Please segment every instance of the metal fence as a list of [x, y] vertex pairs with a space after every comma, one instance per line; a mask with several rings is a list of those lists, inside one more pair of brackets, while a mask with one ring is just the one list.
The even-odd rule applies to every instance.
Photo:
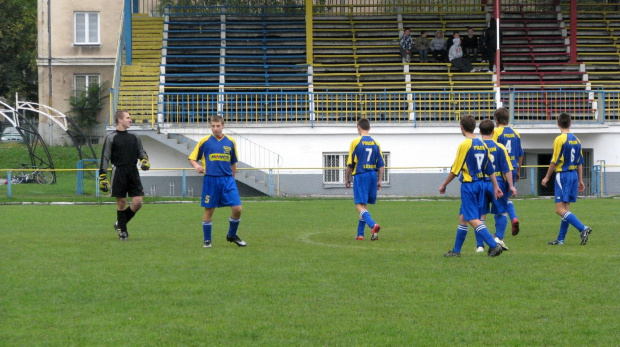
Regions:
[[[244, 197], [352, 197], [352, 190], [346, 188], [344, 180], [345, 168], [339, 167], [307, 168], [241, 168], [237, 170], [236, 178], [240, 193]], [[5, 170], [0, 170], [0, 197], [5, 196], [11, 201], [73, 201], [80, 197], [106, 199], [99, 191], [95, 173], [85, 174], [78, 169], [64, 170], [56, 170], [57, 181], [52, 184], [41, 184], [35, 179], [29, 179], [17, 184], [17, 178], [33, 171], [25, 170]], [[385, 171], [379, 196], [385, 198], [420, 197], [437, 198], [442, 196], [437, 190], [448, 174], [450, 168], [444, 167], [408, 168], [388, 167]], [[146, 196], [160, 197], [189, 198], [199, 197], [202, 190], [202, 176], [190, 168], [178, 168], [160, 169], [154, 168], [147, 172], [140, 172]], [[620, 195], [620, 165], [595, 165], [590, 168], [584, 168], [585, 191], [580, 193], [580, 197], [607, 197]], [[553, 196], [553, 182], [551, 181], [548, 188], [542, 187], [540, 181], [546, 172], [548, 166], [525, 166], [521, 169], [522, 179], [516, 184], [521, 197], [534, 197]], [[460, 193], [460, 185], [456, 179], [448, 188], [445, 196], [458, 197]]]

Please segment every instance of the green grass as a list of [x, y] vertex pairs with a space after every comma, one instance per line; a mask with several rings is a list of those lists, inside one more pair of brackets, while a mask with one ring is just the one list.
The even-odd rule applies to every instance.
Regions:
[[571, 228], [565, 246], [547, 246], [546, 241], [556, 238], [559, 222], [550, 200], [516, 200], [522, 231], [517, 237], [505, 237], [510, 250], [495, 259], [474, 252], [473, 231], [468, 236], [461, 258], [443, 258], [443, 253], [452, 247], [457, 224], [458, 201], [381, 201], [369, 210], [382, 226], [379, 242], [353, 240], [358, 218], [351, 200], [245, 201], [239, 234], [249, 245], [243, 249], [225, 241], [229, 209], [220, 209], [215, 213], [213, 249], [202, 249], [201, 209], [198, 204], [146, 204], [130, 224], [130, 241], [120, 243], [112, 227], [115, 217], [113, 205], [0, 205], [2, 223], [0, 238], [0, 346], [43, 345], [105, 345], [288, 346], [521, 345], [617, 345], [620, 340], [620, 279], [617, 227], [620, 218], [617, 199], [580, 200], [571, 210], [594, 229], [588, 244], [580, 247], [578, 233]]

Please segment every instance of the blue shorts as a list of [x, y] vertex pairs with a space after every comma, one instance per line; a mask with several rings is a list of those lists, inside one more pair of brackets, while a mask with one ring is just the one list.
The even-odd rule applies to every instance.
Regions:
[[579, 183], [578, 180], [578, 175], [576, 171], [572, 170], [572, 171], [561, 172], [557, 172], [555, 178], [555, 203], [562, 202], [569, 203], [577, 201]]
[[354, 196], [354, 204], [375, 204], [377, 196], [377, 173], [373, 171], [363, 173], [354, 175], [354, 182], [353, 186]]
[[483, 214], [493, 213], [494, 215], [506, 213], [507, 209], [508, 199], [512, 193], [509, 188], [508, 183], [502, 180], [497, 180], [498, 185], [503, 192], [503, 196], [499, 199], [495, 199], [495, 194], [493, 190], [493, 186], [491, 181], [485, 181], [484, 188], [485, 186], [485, 191], [483, 207]]
[[483, 209], [485, 189], [484, 188], [484, 181], [480, 180], [479, 181], [469, 182], [461, 184], [461, 201], [460, 214], [462, 214], [465, 221], [468, 221], [476, 219], [480, 219]]
[[202, 193], [201, 206], [207, 208], [211, 208], [227, 206], [239, 206], [241, 203], [235, 179], [231, 176], [204, 176]]

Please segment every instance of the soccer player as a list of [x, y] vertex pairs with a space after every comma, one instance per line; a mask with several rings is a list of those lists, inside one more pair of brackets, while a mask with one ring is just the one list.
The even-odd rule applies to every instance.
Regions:
[[556, 213], [562, 218], [558, 238], [547, 243], [551, 245], [563, 245], [570, 224], [580, 231], [581, 241], [580, 245], [585, 245], [587, 242], [592, 229], [582, 224], [578, 218], [574, 214], [570, 212], [570, 202], [577, 202], [577, 193], [585, 190], [585, 186], [582, 175], [583, 158], [581, 148], [581, 144], [578, 138], [570, 132], [571, 120], [570, 114], [565, 113], [561, 113], [558, 118], [557, 123], [562, 133], [554, 139], [552, 159], [545, 177], [542, 179], [541, 184], [546, 187], [551, 176], [555, 171], [555, 207]]
[[204, 209], [202, 226], [204, 239], [203, 247], [210, 248], [212, 244], [212, 217], [216, 207], [231, 206], [231, 215], [229, 219], [229, 229], [225, 240], [234, 243], [240, 247], [248, 245], [237, 236], [237, 230], [239, 226], [242, 209], [240, 198], [235, 180], [236, 168], [238, 157], [236, 144], [233, 138], [223, 134], [224, 122], [222, 116], [214, 115], [210, 120], [212, 134], [201, 139], [189, 157], [189, 161], [197, 173], [204, 174], [201, 205]]
[[[509, 113], [507, 109], [502, 107], [497, 109], [494, 114], [495, 121], [497, 126], [494, 131], [493, 138], [496, 142], [503, 145], [506, 149], [511, 159], [511, 163], [513, 167], [513, 182], [516, 188], [516, 182], [518, 182], [520, 177], [519, 169], [522, 165], [524, 154], [519, 133], [517, 132], [508, 125], [509, 121]], [[508, 215], [510, 219], [512, 227], [512, 235], [516, 236], [520, 230], [519, 221], [512, 201], [508, 200]]]
[[[101, 159], [99, 181], [99, 188], [104, 192], [108, 192], [111, 186], [111, 196], [116, 197], [117, 207], [117, 220], [113, 227], [118, 233], [120, 242], [128, 239], [127, 225], [141, 207], [143, 199], [144, 192], [137, 166], [138, 160], [142, 170], [149, 170], [150, 164], [146, 153], [138, 136], [127, 131], [132, 122], [129, 112], [125, 110], [118, 110], [115, 114], [116, 130], [105, 137]], [[110, 162], [113, 166], [111, 180], [107, 180], [107, 172]], [[131, 205], [127, 208], [127, 196], [131, 197]]]
[[354, 182], [353, 186], [354, 196], [354, 202], [359, 215], [357, 234], [356, 240], [364, 240], [364, 233], [366, 224], [371, 230], [371, 241], [378, 241], [378, 233], [380, 230], [380, 225], [375, 222], [367, 209], [367, 204], [376, 204], [377, 190], [381, 188], [381, 180], [384, 170], [384, 161], [380, 146], [369, 134], [370, 128], [370, 124], [369, 120], [365, 118], [361, 118], [357, 124], [357, 130], [360, 136], [351, 142], [347, 163], [346, 174], [346, 180], [345, 184], [347, 188], [351, 188], [351, 176], [354, 175]]
[[459, 216], [459, 225], [457, 230], [454, 248], [443, 256], [450, 257], [460, 257], [462, 247], [468, 231], [468, 224], [471, 225], [489, 247], [488, 256], [493, 257], [498, 256], [502, 253], [503, 249], [495, 240], [481, 220], [484, 194], [484, 174], [488, 175], [492, 183], [495, 197], [500, 199], [503, 194], [497, 183], [493, 166], [489, 160], [489, 152], [483, 141], [477, 138], [474, 134], [476, 123], [474, 116], [466, 115], [461, 118], [460, 124], [462, 134], [467, 138], [458, 146], [457, 155], [448, 176], [439, 188], [439, 193], [444, 194], [447, 186], [455, 177], [460, 176], [461, 183], [461, 204]]
[[[503, 195], [501, 198], [496, 198], [493, 189], [490, 178], [485, 175], [485, 197], [482, 220], [484, 224], [486, 219], [486, 215], [490, 212], [494, 214], [495, 222], [495, 236], [494, 240], [501, 246], [503, 250], [509, 250], [504, 241], [505, 232], [508, 222], [507, 207], [508, 197], [517, 195], [517, 190], [513, 185], [512, 166], [509, 154], [503, 145], [499, 144], [492, 139], [494, 127], [493, 121], [487, 119], [480, 122], [479, 127], [482, 139], [489, 151], [490, 162], [493, 164], [498, 185], [502, 191]], [[476, 234], [477, 252], [484, 252], [484, 246], [482, 238], [480, 234]], [[492, 206], [489, 210], [489, 202]]]

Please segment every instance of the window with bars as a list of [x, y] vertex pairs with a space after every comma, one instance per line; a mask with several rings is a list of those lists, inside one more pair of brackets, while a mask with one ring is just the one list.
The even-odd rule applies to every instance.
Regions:
[[74, 12], [74, 45], [96, 45], [100, 44], [100, 27], [99, 12]]
[[87, 91], [89, 87], [100, 84], [100, 75], [91, 74], [93, 75], [85, 74], [78, 74], [74, 76], [74, 93], [76, 97], [80, 95], [80, 93]]
[[[323, 167], [325, 168], [323, 171], [323, 184], [345, 184], [346, 174], [346, 165], [348, 158], [348, 152], [346, 153], [323, 153]], [[383, 174], [382, 184], [389, 184], [389, 168], [389, 152], [383, 152], [383, 158], [385, 163], [384, 176]]]

